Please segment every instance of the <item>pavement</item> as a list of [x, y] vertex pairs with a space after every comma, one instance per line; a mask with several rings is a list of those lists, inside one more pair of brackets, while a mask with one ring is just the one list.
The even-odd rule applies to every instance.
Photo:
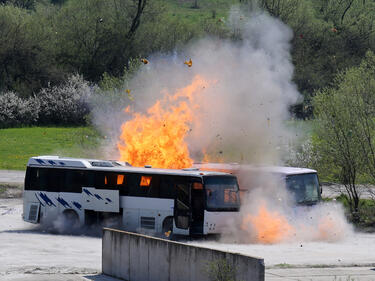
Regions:
[[266, 281], [279, 281], [283, 280], [287, 281], [292, 280], [306, 281], [310, 280], [317, 281], [371, 281], [375, 280], [375, 267], [335, 267], [333, 268], [297, 268], [275, 269], [266, 269]]
[[[39, 227], [25, 222], [21, 219], [22, 209], [22, 199], [0, 199], [0, 280], [23, 281], [29, 280], [34, 281], [56, 280], [61, 281], [112, 281], [119, 280], [101, 274], [101, 238], [97, 237], [63, 235], [48, 233]], [[265, 259], [266, 271], [266, 280], [273, 281], [285, 280], [340, 281], [354, 281], [375, 280], [375, 234], [361, 233], [354, 233], [341, 241], [335, 242], [301, 242], [272, 245], [251, 244], [247, 245], [229, 244], [215, 242], [197, 243], [201, 246], [213, 247], [255, 256], [260, 256]], [[25, 173], [21, 171], [8, 171], [0, 170], [0, 183], [14, 183], [19, 184], [23, 182]], [[337, 188], [328, 187], [323, 189], [330, 196], [335, 196], [338, 192]]]
[[25, 171], [11, 170], [0, 170], [0, 183], [9, 183], [22, 184], [24, 181], [25, 175]]

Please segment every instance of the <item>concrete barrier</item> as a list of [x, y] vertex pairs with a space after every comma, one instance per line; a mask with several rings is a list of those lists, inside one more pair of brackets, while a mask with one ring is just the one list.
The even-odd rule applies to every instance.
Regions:
[[234, 280], [239, 280], [243, 281], [250, 280], [255, 281], [260, 280], [264, 280], [264, 259], [253, 257], [206, 248], [193, 246], [186, 244], [128, 232], [106, 228], [103, 229], [102, 249], [102, 273], [115, 277], [131, 281], [161, 281], [166, 280], [170, 281], [221, 280], [225, 279], [214, 279], [221, 275], [226, 274]]

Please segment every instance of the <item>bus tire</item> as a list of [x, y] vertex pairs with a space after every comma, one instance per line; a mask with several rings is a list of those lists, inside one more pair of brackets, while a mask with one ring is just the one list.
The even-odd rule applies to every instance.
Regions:
[[80, 226], [79, 216], [78, 215], [74, 210], [68, 209], [63, 212], [64, 222], [72, 231], [77, 230]]
[[165, 238], [169, 238], [171, 239], [173, 235], [173, 217], [166, 217], [163, 222], [162, 227], [162, 234], [163, 234]]

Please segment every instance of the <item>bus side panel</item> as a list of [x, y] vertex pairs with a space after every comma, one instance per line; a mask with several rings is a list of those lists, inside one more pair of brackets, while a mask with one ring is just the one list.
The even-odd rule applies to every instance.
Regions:
[[163, 222], [166, 217], [173, 217], [174, 200], [170, 199], [148, 198], [143, 197], [121, 196], [120, 199], [120, 205], [123, 209], [123, 224], [125, 229], [131, 231], [142, 231], [162, 233], [162, 228]]
[[214, 212], [204, 210], [204, 217], [203, 234], [211, 234], [230, 233], [236, 221], [239, 217], [239, 212]]
[[24, 191], [23, 196], [23, 220], [29, 222], [34, 223], [38, 223], [40, 218], [41, 207], [42, 207], [40, 203], [34, 195], [35, 191]]
[[68, 210], [72, 210], [78, 215], [80, 224], [83, 225], [85, 219], [84, 214], [84, 210], [81, 193], [61, 192], [60, 191], [59, 196], [60, 212], [63, 213], [63, 212]]

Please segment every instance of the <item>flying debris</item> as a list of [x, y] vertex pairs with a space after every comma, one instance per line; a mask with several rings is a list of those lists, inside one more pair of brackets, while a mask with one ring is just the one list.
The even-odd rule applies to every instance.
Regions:
[[144, 64], [148, 64], [149, 62], [147, 59], [143, 58], [141, 60]]
[[192, 65], [192, 60], [191, 57], [189, 61], [185, 61], [184, 64], [185, 64], [189, 67], [193, 66]]
[[125, 92], [127, 93], [128, 97], [132, 102], [134, 98], [133, 97], [131, 94], [131, 90], [130, 89], [126, 89]]

